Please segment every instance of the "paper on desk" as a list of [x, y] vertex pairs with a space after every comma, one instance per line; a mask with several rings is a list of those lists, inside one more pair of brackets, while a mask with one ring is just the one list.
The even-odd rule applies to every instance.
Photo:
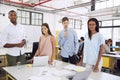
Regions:
[[59, 77], [54, 76], [50, 74], [46, 75], [36, 76], [31, 76], [31, 77], [27, 79], [29, 80], [61, 80], [61, 78]]
[[89, 78], [86, 80], [95, 80], [90, 78]]
[[31, 76], [31, 77], [27, 79], [29, 80], [41, 80], [39, 77], [35, 76]]
[[52, 71], [52, 74], [58, 76], [62, 76], [71, 74], [71, 72], [67, 70], [58, 70], [56, 69]]
[[73, 70], [78, 72], [85, 71], [85, 68], [78, 66], [70, 64], [66, 66], [65, 65], [64, 69]]
[[46, 56], [36, 56], [38, 57], [34, 57], [33, 66], [47, 66], [48, 64], [48, 58], [50, 57]]
[[59, 70], [55, 68], [45, 67], [41, 67], [39, 70], [38, 76], [39, 75], [41, 75], [41, 73], [39, 73], [45, 71], [47, 75], [48, 74], [51, 74], [57, 76], [62, 76], [71, 74], [71, 72], [67, 70]]

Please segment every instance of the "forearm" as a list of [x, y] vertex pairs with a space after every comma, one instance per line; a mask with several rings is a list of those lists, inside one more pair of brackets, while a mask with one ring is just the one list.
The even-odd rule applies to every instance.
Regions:
[[39, 54], [38, 55], [39, 52], [37, 48], [35, 55], [33, 56], [38, 56]]
[[56, 53], [55, 49], [55, 47], [52, 51], [51, 60], [52, 62], [55, 58], [55, 51]]
[[82, 51], [82, 53], [81, 60], [80, 60], [83, 64], [83, 59], [84, 55]]
[[4, 48], [10, 48], [17, 47], [18, 44], [12, 44], [6, 43], [4, 46]]
[[98, 66], [101, 60], [101, 56], [102, 56], [100, 52], [97, 60], [96, 65], [97, 66]]
[[84, 53], [83, 55], [83, 51], [82, 54], [80, 62], [77, 64], [82, 65], [83, 61]]
[[98, 66], [101, 60], [102, 55], [103, 45], [102, 46], [101, 44], [99, 53], [98, 58], [96, 64]]

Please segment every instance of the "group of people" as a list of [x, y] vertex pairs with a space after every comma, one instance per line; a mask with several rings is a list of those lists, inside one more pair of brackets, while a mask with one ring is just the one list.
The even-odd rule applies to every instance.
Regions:
[[[59, 46], [61, 49], [61, 57], [62, 61], [67, 62], [69, 62], [73, 64], [79, 65], [83, 65], [84, 64], [86, 68], [93, 69], [94, 72], [97, 72], [101, 70], [102, 65], [102, 61], [101, 59], [103, 47], [104, 41], [103, 36], [100, 34], [99, 29], [99, 23], [97, 19], [95, 18], [90, 18], [87, 23], [88, 27], [88, 33], [86, 33], [84, 43], [84, 47], [82, 51], [82, 53], [81, 60], [76, 64], [76, 63], [73, 57], [75, 55], [77, 55], [79, 46], [78, 39], [77, 35], [75, 31], [69, 28], [69, 21], [68, 17], [64, 17], [62, 18], [63, 30], [59, 32], [58, 39]], [[24, 46], [26, 43], [25, 30], [23, 26], [18, 23], [17, 22], [17, 14], [14, 10], [10, 10], [8, 16], [9, 14], [10, 23], [5, 29], [2, 33], [1, 37], [2, 41], [2, 45], [3, 47], [8, 49], [7, 56], [8, 66], [12, 66], [17, 64], [16, 63], [20, 60], [23, 65], [25, 63]], [[56, 44], [55, 38], [52, 34], [50, 30], [49, 26], [47, 23], [43, 23], [41, 26], [41, 30], [42, 36], [40, 36], [38, 49], [37, 50], [35, 54], [35, 56], [44, 56], [48, 55], [49, 57], [49, 64], [52, 64], [54, 58], [55, 52], [55, 42]]]

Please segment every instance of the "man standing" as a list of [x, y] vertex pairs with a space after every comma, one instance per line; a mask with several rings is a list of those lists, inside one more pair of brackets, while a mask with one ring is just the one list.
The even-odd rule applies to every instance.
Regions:
[[17, 23], [17, 14], [14, 10], [10, 10], [12, 11], [9, 11], [8, 16], [10, 20], [10, 24], [6, 27], [2, 33], [1, 37], [2, 41], [2, 46], [5, 48], [7, 48], [7, 58], [8, 66], [14, 66], [18, 63], [16, 62], [21, 62], [21, 64], [25, 64], [26, 60], [24, 53], [24, 45], [26, 44], [25, 35], [25, 30], [23, 26]]
[[62, 19], [62, 23], [64, 28], [59, 34], [58, 37], [58, 41], [59, 45], [61, 48], [61, 55], [62, 61], [67, 62], [69, 62], [73, 64], [76, 64], [76, 61], [74, 57], [73, 56], [77, 54], [78, 48], [78, 40], [76, 32], [71, 29], [68, 28], [69, 20], [67, 17], [65, 17]]

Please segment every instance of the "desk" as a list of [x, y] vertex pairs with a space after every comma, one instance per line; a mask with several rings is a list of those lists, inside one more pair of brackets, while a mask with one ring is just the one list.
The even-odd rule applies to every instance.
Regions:
[[119, 53], [116, 53], [116, 55], [110, 54], [102, 54], [103, 63], [103, 67], [108, 68], [110, 68], [113, 72], [114, 66], [116, 59], [119, 59], [120, 57]]
[[[0, 48], [0, 57], [4, 58], [3, 59], [2, 62], [3, 60], [3, 66], [7, 66], [7, 61], [6, 54], [7, 52], [6, 48]], [[25, 53], [30, 52], [32, 52], [32, 47], [29, 47], [25, 48]]]
[[[18, 66], [8, 67], [4, 67], [3, 69], [8, 73], [8, 77], [12, 77], [13, 79], [11, 80], [17, 80], [15, 79], [20, 80], [29, 80], [27, 79], [35, 74], [38, 74], [39, 72], [40, 67], [26, 67], [26, 65], [22, 65], [22, 67], [21, 65], [19, 70], [17, 67]], [[90, 79], [93, 80], [120, 80], [120, 77], [106, 73], [102, 72], [94, 73], [93, 71], [90, 75], [88, 80]], [[60, 63], [54, 67], [57, 69], [62, 70], [63, 70], [63, 67], [69, 65], [68, 63], [60, 62], [62, 61], [57, 61], [57, 63]], [[69, 80], [65, 77], [67, 76], [62, 76], [62, 79], [60, 80]], [[71, 70], [72, 74], [75, 74], [75, 73], [76, 72], [72, 71]], [[71, 74], [67, 74], [70, 75], [71, 75]]]
[[6, 53], [7, 52], [6, 49], [0, 48], [0, 56], [2, 60], [2, 62], [0, 66], [7, 66]]

